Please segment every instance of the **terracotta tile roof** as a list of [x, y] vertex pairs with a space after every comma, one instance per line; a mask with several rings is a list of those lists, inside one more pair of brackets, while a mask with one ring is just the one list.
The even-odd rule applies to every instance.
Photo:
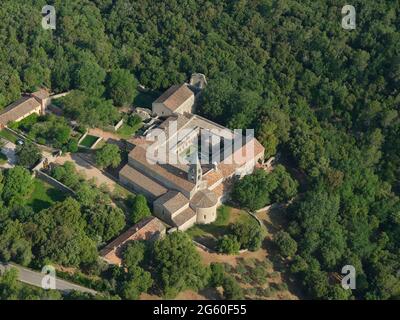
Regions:
[[166, 209], [172, 214], [176, 212], [183, 207], [189, 204], [189, 199], [185, 197], [182, 193], [175, 191], [169, 191], [169, 192], [157, 199], [154, 203], [156, 205], [162, 205]]
[[192, 199], [190, 203], [190, 204], [196, 208], [209, 208], [215, 206], [218, 202], [218, 198], [216, 194], [208, 189], [204, 189], [197, 192]]
[[174, 111], [177, 109], [186, 101], [195, 94], [188, 88], [186, 84], [181, 84], [183, 85], [175, 85], [171, 87], [158, 98], [154, 103], [163, 103], [166, 107], [172, 111]]
[[[246, 163], [253, 160], [257, 157], [261, 155], [263, 155], [265, 149], [264, 148], [258, 141], [257, 139], [253, 138], [251, 140], [246, 142], [242, 147], [235, 150], [230, 156], [223, 160], [224, 163], [229, 164], [229, 160], [238, 167], [242, 166]], [[251, 144], [253, 144], [253, 149], [251, 145]]]
[[212, 190], [218, 198], [219, 200], [226, 192], [226, 188], [224, 184], [225, 183], [222, 183], [216, 187]]
[[152, 179], [144, 175], [129, 165], [129, 164], [124, 166], [121, 170], [119, 174], [124, 177], [130, 180], [134, 184], [136, 184], [146, 191], [155, 198], [157, 198], [169, 191], [164, 187]]
[[40, 104], [36, 99], [32, 97], [23, 97], [8, 106], [0, 112], [0, 123], [3, 125], [7, 125], [7, 123], [11, 121], [15, 121], [36, 109], [42, 106]]
[[196, 214], [190, 207], [188, 208], [172, 218], [173, 221], [176, 225], [178, 227], [182, 226], [182, 225], [196, 216]]
[[170, 125], [172, 122], [176, 122], [177, 126], [177, 130], [179, 130], [186, 126], [188, 123], [192, 121], [193, 117], [192, 115], [188, 114], [176, 114], [174, 115], [173, 115], [164, 120], [159, 126], [159, 128], [164, 129], [168, 129]]
[[41, 89], [33, 93], [31, 93], [31, 96], [36, 98], [40, 100], [46, 99], [49, 98], [50, 94], [49, 93], [46, 89]]
[[106, 259], [114, 257], [112, 255], [119, 256], [118, 251], [127, 241], [142, 240], [150, 240], [157, 236], [164, 233], [166, 229], [165, 225], [160, 220], [155, 217], [150, 217], [141, 221], [130, 228], [104, 247], [100, 252], [100, 256]]
[[174, 166], [166, 164], [153, 164], [148, 161], [146, 157], [146, 148], [142, 146], [137, 146], [129, 153], [129, 157], [133, 160], [138, 162], [142, 165], [148, 170], [155, 172], [167, 181], [174, 183], [175, 185], [188, 192], [190, 192], [195, 188], [195, 184], [187, 180], [187, 173]]
[[220, 170], [217, 171], [211, 170], [209, 172], [203, 176], [203, 180], [207, 181], [208, 186], [211, 187], [215, 184], [223, 179], [224, 177]]

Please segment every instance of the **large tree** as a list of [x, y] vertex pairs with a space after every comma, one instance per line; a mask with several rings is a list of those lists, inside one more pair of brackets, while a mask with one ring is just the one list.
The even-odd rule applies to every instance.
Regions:
[[113, 100], [114, 104], [117, 106], [128, 106], [132, 104], [133, 100], [137, 94], [137, 90], [138, 82], [134, 77], [128, 70], [122, 69], [116, 69], [111, 72], [108, 77], [107, 82], [107, 93], [109, 98]]
[[32, 192], [33, 186], [33, 180], [30, 172], [26, 169], [17, 165], [16, 167], [10, 169], [5, 172], [4, 185], [2, 195], [3, 200], [8, 204], [19, 203], [23, 203], [26, 201], [26, 197]]
[[143, 195], [139, 194], [135, 196], [135, 197], [132, 201], [131, 210], [131, 214], [130, 216], [132, 223], [137, 223], [143, 219], [152, 215], [146, 199]]
[[32, 235], [34, 244], [34, 250], [39, 259], [43, 260], [46, 259], [67, 266], [76, 266], [94, 263], [97, 259], [97, 249], [94, 241], [89, 238], [85, 232], [86, 222], [81, 213], [79, 203], [71, 198], [67, 198], [65, 201], [54, 204], [52, 207], [42, 211], [34, 217], [33, 221], [37, 226], [36, 232]]
[[101, 167], [103, 168], [110, 167], [115, 168], [119, 165], [121, 161], [121, 157], [120, 150], [118, 146], [113, 144], [106, 144], [106, 145], [96, 152], [96, 164]]
[[30, 168], [36, 164], [42, 157], [41, 153], [39, 149], [34, 143], [27, 141], [22, 145], [18, 145], [16, 149], [17, 160], [19, 165], [24, 166], [22, 167]]
[[155, 265], [157, 269], [159, 284], [164, 294], [168, 297], [173, 297], [178, 293], [186, 289], [192, 289], [197, 290], [203, 288], [207, 282], [209, 274], [209, 270], [202, 264], [200, 256], [194, 245], [189, 237], [186, 233], [176, 232], [168, 236], [162, 240], [158, 240], [155, 245], [154, 252]]
[[9, 220], [4, 223], [5, 224], [0, 224], [0, 256], [1, 260], [6, 261], [12, 260], [23, 265], [28, 265], [32, 259], [31, 244], [25, 237], [23, 226], [18, 220], [15, 221]]

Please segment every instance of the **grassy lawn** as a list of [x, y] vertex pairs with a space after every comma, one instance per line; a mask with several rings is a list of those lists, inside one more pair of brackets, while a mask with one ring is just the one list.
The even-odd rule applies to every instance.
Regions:
[[94, 136], [88, 134], [80, 143], [80, 145], [88, 148], [91, 148], [93, 144], [97, 141], [98, 137]]
[[67, 197], [64, 193], [41, 180], [35, 178], [34, 183], [34, 189], [27, 203], [28, 205], [32, 207], [35, 212], [38, 212], [49, 207], [56, 202], [64, 200]]
[[129, 126], [129, 125], [125, 123], [117, 130], [117, 134], [122, 138], [127, 139], [132, 137], [136, 132], [136, 131], [140, 129], [142, 125], [142, 123], [141, 123], [134, 127]]
[[135, 107], [149, 108], [151, 109], [153, 101], [154, 102], [161, 94], [158, 92], [154, 91], [151, 91], [147, 92], [140, 92], [135, 98], [133, 103]]
[[243, 222], [247, 221], [252, 220], [248, 213], [228, 206], [222, 206], [218, 208], [217, 217], [216, 221], [210, 224], [202, 225], [196, 225], [189, 229], [187, 232], [193, 239], [211, 248], [215, 247], [217, 239], [221, 236], [228, 234], [228, 226], [233, 223], [239, 222]]
[[15, 135], [9, 131], [5, 129], [4, 129], [0, 131], [0, 137], [2, 137], [7, 140], [15, 144], [16, 142], [19, 138]]

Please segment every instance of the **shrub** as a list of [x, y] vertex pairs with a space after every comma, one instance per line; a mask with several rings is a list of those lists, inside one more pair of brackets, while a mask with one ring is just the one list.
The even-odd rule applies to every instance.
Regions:
[[244, 298], [243, 291], [239, 284], [238, 283], [233, 277], [229, 276], [226, 276], [224, 282], [223, 287], [224, 291], [224, 295], [227, 300], [241, 300]]
[[297, 245], [296, 241], [286, 232], [284, 231], [280, 231], [275, 235], [274, 240], [278, 248], [281, 256], [285, 258], [292, 256], [296, 253], [297, 249]]
[[223, 285], [225, 277], [225, 272], [224, 265], [216, 263], [211, 263], [210, 267], [211, 271], [210, 282], [210, 286], [214, 287], [218, 287]]
[[236, 254], [239, 252], [240, 248], [240, 243], [238, 242], [236, 237], [232, 235], [224, 235], [218, 239], [217, 248], [219, 252], [229, 254]]
[[255, 220], [251, 220], [247, 222], [240, 222], [236, 224], [232, 224], [230, 228], [232, 235], [234, 235], [239, 243], [241, 249], [248, 249], [252, 251], [256, 251], [261, 247], [262, 239], [262, 231], [260, 226]]
[[127, 124], [131, 127], [135, 127], [141, 123], [142, 121], [142, 120], [138, 115], [134, 114], [135, 115], [130, 115], [127, 120]]

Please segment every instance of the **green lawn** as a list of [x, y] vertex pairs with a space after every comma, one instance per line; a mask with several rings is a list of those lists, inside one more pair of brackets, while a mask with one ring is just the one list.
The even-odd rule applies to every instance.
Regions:
[[192, 227], [187, 232], [193, 239], [211, 248], [216, 247], [216, 240], [221, 236], [228, 234], [229, 231], [228, 226], [232, 223], [240, 221], [245, 221], [252, 218], [245, 212], [240, 210], [234, 209], [228, 206], [223, 205], [218, 209], [216, 221], [210, 224], [202, 225], [199, 224]]
[[142, 123], [140, 123], [134, 127], [132, 127], [124, 123], [118, 130], [117, 132], [120, 137], [126, 139], [131, 138], [136, 132], [136, 131], [140, 129], [142, 125]]
[[88, 148], [91, 148], [96, 141], [97, 141], [98, 137], [94, 136], [88, 134], [80, 143], [80, 145]]
[[15, 135], [9, 131], [5, 129], [4, 129], [0, 131], [0, 137], [2, 137], [7, 140], [15, 144], [16, 142], [19, 138]]
[[32, 207], [35, 212], [38, 212], [49, 207], [56, 202], [63, 201], [66, 197], [65, 193], [55, 188], [43, 181], [38, 179], [34, 179], [34, 189], [27, 203], [28, 205]]

